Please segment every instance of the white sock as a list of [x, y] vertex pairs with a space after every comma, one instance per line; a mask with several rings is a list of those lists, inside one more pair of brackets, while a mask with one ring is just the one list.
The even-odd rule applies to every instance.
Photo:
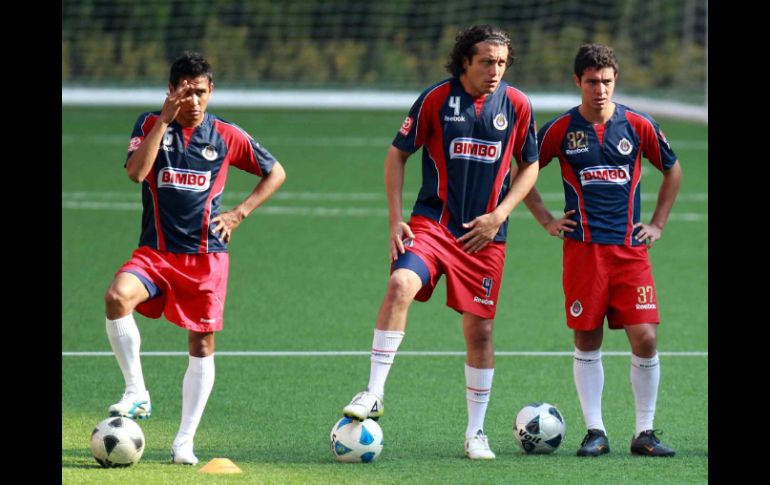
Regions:
[[214, 383], [215, 375], [214, 354], [204, 357], [196, 357], [189, 355], [189, 364], [183, 380], [183, 401], [181, 422], [174, 443], [182, 443], [193, 439], [199, 424]]
[[466, 437], [471, 437], [475, 435], [479, 429], [483, 429], [485, 416], [490, 397], [494, 368], [480, 369], [471, 367], [466, 364], [465, 367], [466, 389], [466, 397], [468, 413], [468, 422], [466, 430]]
[[598, 429], [606, 432], [602, 419], [601, 404], [604, 381], [604, 375], [601, 357], [601, 350], [589, 351], [585, 352], [575, 348], [573, 364], [573, 371], [574, 379], [582, 409], [585, 424], [587, 429]]
[[650, 358], [643, 358], [632, 354], [631, 358], [630, 379], [635, 400], [636, 412], [636, 437], [643, 431], [653, 429], [653, 421], [656, 408], [656, 403], [658, 387], [660, 378], [660, 369], [657, 351], [654, 357]]
[[141, 339], [133, 314], [129, 314], [123, 317], [113, 320], [106, 318], [106, 331], [109, 341], [125, 380], [125, 391], [133, 393], [146, 392], [139, 354]]
[[404, 337], [405, 332], [399, 331], [382, 331], [375, 328], [372, 342], [370, 376], [366, 391], [379, 395], [380, 397], [384, 396], [384, 386], [396, 353]]

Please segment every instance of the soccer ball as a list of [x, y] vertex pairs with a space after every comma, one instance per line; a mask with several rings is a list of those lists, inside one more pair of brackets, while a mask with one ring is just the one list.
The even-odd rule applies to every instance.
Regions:
[[117, 467], [126, 467], [138, 462], [143, 453], [145, 445], [144, 435], [140, 427], [131, 418], [117, 417], [110, 417], [98, 423], [91, 433], [91, 445], [92, 453], [97, 462], [104, 468]]
[[334, 425], [330, 433], [330, 444], [332, 453], [338, 461], [348, 463], [371, 462], [381, 453], [384, 442], [382, 430], [375, 420], [367, 419], [362, 422], [344, 416]]
[[553, 405], [546, 403], [533, 403], [526, 406], [517, 414], [513, 427], [513, 435], [520, 448], [527, 454], [546, 454], [551, 453], [559, 447], [565, 435], [565, 422], [559, 410]]

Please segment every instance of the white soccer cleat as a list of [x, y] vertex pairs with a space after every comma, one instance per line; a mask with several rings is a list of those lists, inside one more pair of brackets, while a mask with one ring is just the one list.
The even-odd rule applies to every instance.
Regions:
[[465, 444], [465, 453], [468, 458], [472, 460], [492, 460], [496, 457], [490, 448], [487, 437], [480, 428], [475, 435], [471, 437], [466, 437]]
[[148, 391], [137, 393], [124, 393], [120, 401], [110, 406], [108, 410], [110, 416], [120, 416], [135, 419], [146, 419], [151, 417], [152, 408]]
[[347, 417], [363, 421], [369, 417], [377, 421], [384, 411], [383, 398], [373, 393], [363, 391], [356, 394], [348, 405], [344, 407], [343, 414]]
[[171, 453], [171, 459], [172, 463], [177, 464], [196, 465], [199, 461], [193, 451], [193, 441], [191, 440], [181, 443], [176, 443], [172, 444]]

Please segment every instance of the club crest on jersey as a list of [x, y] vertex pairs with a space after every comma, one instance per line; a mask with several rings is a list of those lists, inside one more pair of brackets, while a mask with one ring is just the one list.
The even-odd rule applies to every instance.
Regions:
[[141, 145], [142, 141], [143, 140], [139, 137], [134, 137], [130, 139], [128, 148], [128, 152], [132, 152], [136, 150]]
[[578, 300], [576, 300], [571, 304], [570, 309], [570, 313], [573, 317], [577, 317], [581, 315], [583, 311], [582, 303]]
[[202, 192], [208, 190], [210, 186], [211, 171], [202, 172], [190, 170], [167, 168], [160, 169], [158, 176], [158, 187], [169, 187], [189, 191]]
[[206, 159], [210, 161], [214, 161], [217, 157], [218, 154], [216, 150], [213, 145], [207, 145], [202, 151], [202, 156]]
[[626, 155], [630, 154], [633, 149], [633, 146], [629, 140], [624, 137], [618, 142], [617, 148], [618, 150], [621, 154]]
[[586, 168], [580, 171], [580, 175], [581, 185], [602, 184], [609, 184], [624, 185], [630, 182], [629, 165], [621, 166], [598, 166]]
[[501, 150], [501, 142], [491, 142], [484, 140], [463, 137], [452, 140], [450, 144], [450, 159], [460, 158], [485, 163], [493, 163], [499, 158]]
[[402, 125], [399, 131], [403, 136], [407, 136], [409, 133], [411, 129], [413, 124], [413, 120], [411, 117], [407, 116]]
[[503, 113], [499, 113], [493, 120], [493, 124], [496, 129], [501, 131], [506, 129], [508, 125], [508, 121], [504, 115]]
[[162, 142], [160, 149], [169, 152], [173, 152], [174, 150], [173, 146], [171, 146], [173, 142], [173, 128], [169, 127], [163, 137]]

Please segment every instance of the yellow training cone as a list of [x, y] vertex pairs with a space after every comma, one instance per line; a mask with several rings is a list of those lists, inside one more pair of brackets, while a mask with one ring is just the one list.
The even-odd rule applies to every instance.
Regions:
[[198, 471], [201, 473], [224, 474], [233, 473], [242, 473], [242, 470], [229, 459], [227, 458], [214, 458], [205, 465]]

